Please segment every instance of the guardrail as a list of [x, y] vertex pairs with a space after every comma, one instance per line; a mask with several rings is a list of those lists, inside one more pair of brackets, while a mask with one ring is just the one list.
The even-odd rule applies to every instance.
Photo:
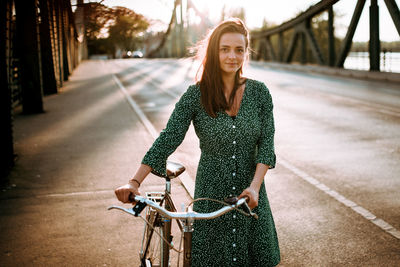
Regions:
[[[289, 63], [293, 61], [294, 53], [300, 41], [300, 62], [305, 65], [308, 62], [335, 67], [343, 68], [345, 60], [350, 51], [353, 37], [366, 2], [366, 0], [357, 0], [350, 24], [343, 40], [338, 40], [334, 34], [334, 17], [333, 6], [340, 0], [322, 0], [296, 17], [276, 27], [255, 32], [252, 32], [251, 37], [252, 44], [256, 52], [252, 55], [255, 60], [261, 59]], [[370, 16], [370, 35], [369, 48], [370, 70], [375, 71], [380, 71], [380, 51], [379, 28], [379, 9], [377, 0], [370, 0], [369, 14]], [[329, 39], [325, 40], [328, 44], [328, 52], [325, 56], [321, 48], [321, 40], [317, 40], [314, 33], [312, 25], [312, 19], [323, 12], [328, 12], [327, 30]], [[395, 0], [384, 0], [385, 4], [388, 9], [397, 30], [400, 36], [400, 12]], [[271, 40], [273, 36], [278, 36], [278, 40], [274, 46]], [[284, 34], [290, 35], [290, 39], [286, 44], [284, 38]], [[335, 44], [339, 41], [341, 44], [338, 50]], [[311, 51], [312, 59], [308, 58], [308, 51]], [[339, 53], [336, 57], [337, 49]]]

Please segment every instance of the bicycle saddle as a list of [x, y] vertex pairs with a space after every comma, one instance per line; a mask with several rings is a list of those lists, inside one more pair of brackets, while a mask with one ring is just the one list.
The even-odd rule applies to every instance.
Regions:
[[182, 173], [185, 171], [185, 167], [182, 164], [173, 162], [171, 161], [167, 161], [166, 164], [166, 169], [167, 175], [164, 175], [157, 172], [153, 170], [151, 172], [156, 175], [160, 177], [172, 179], [177, 177]]

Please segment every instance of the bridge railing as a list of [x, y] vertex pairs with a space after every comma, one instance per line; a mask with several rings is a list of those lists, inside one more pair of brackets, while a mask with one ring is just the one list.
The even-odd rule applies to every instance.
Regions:
[[3, 130], [3, 136], [0, 140], [1, 145], [0, 174], [0, 182], [14, 162], [13, 137], [13, 111], [16, 106], [22, 106], [22, 111], [27, 114], [43, 112], [43, 95], [57, 93], [59, 89], [68, 78], [72, 71], [78, 64], [81, 57], [75, 22], [70, 0], [2, 0], [0, 4], [0, 48], [1, 102], [0, 123]]
[[[343, 40], [339, 40], [335, 37], [334, 30], [334, 17], [333, 6], [340, 0], [322, 0], [296, 17], [276, 27], [251, 33], [251, 40], [255, 53], [252, 54], [252, 58], [256, 60], [269, 60], [278, 62], [291, 63], [293, 59], [296, 50], [298, 46], [300, 50], [300, 61], [303, 65], [308, 62], [312, 62], [321, 65], [343, 68], [346, 58], [349, 54], [354, 34], [366, 2], [366, 0], [357, 0], [350, 24]], [[380, 71], [380, 54], [379, 23], [379, 8], [376, 0], [370, 0], [369, 14], [370, 18], [369, 22], [370, 32], [369, 48], [370, 70], [376, 71]], [[324, 12], [328, 12], [327, 33], [328, 52], [324, 54], [321, 48], [321, 44], [315, 36], [312, 25], [312, 19]], [[400, 36], [400, 12], [395, 0], [384, 0], [398, 33]], [[307, 47], [311, 52], [312, 59], [307, 58]], [[273, 44], [271, 40], [277, 36], [278, 41]], [[289, 41], [285, 43], [284, 37], [289, 37]], [[338, 40], [340, 44], [340, 48], [337, 47]]]

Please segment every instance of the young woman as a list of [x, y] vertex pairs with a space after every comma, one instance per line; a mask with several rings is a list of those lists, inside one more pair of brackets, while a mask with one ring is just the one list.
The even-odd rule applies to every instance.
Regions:
[[[195, 198], [207, 197], [222, 200], [229, 196], [247, 197], [249, 206], [259, 215], [258, 220], [247, 217], [235, 211], [214, 220], [204, 221], [196, 221], [194, 226], [192, 262], [193, 266], [275, 266], [280, 262], [280, 256], [277, 236], [263, 180], [268, 170], [275, 167], [273, 106], [270, 93], [266, 86], [261, 82], [242, 77], [242, 67], [248, 57], [249, 43], [248, 31], [240, 19], [230, 19], [219, 24], [211, 33], [206, 41], [206, 51], [202, 64], [201, 78], [198, 83], [189, 87], [178, 102], [165, 128], [144, 157], [141, 165], [134, 177], [125, 185], [114, 190], [118, 199], [125, 203], [129, 202], [129, 194], [139, 194], [138, 188], [151, 170], [164, 174], [167, 159], [183, 140], [191, 121], [200, 141], [201, 155], [196, 176], [195, 191]], [[211, 212], [219, 208], [219, 205], [212, 202], [195, 202], [194, 210], [200, 212]]]

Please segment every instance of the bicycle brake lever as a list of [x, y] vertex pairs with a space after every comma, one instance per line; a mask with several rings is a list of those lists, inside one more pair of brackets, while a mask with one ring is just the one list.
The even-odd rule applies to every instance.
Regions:
[[147, 205], [145, 202], [139, 202], [141, 201], [137, 202], [135, 206], [131, 209], [134, 211], [135, 215], [135, 217], [138, 217], [139, 215]]
[[244, 205], [247, 210], [247, 212], [248, 212], [250, 216], [255, 217], [253, 218], [258, 219], [258, 215], [256, 213], [252, 212], [252, 211], [248, 205], [247, 202], [244, 202]]
[[[256, 219], [258, 219], [258, 215], [256, 213], [252, 212], [250, 208], [247, 203], [248, 198], [246, 196], [246, 201], [244, 203], [245, 209], [247, 209], [247, 212], [248, 214]], [[229, 198], [225, 198], [224, 201], [229, 204], [231, 205], [235, 205], [238, 201], [239, 199], [236, 197], [231, 197]]]
[[112, 206], [107, 209], [109, 210], [114, 209], [118, 209], [125, 212], [135, 216], [136, 217], [138, 217], [143, 210], [147, 205], [145, 202], [138, 201], [135, 206], [129, 209], [122, 207], [116, 206]]
[[123, 207], [117, 206], [112, 206], [108, 208], [108, 210], [115, 209], [117, 209], [124, 212], [134, 216], [137, 217], [136, 211], [135, 213], [132, 208], [128, 209]]

